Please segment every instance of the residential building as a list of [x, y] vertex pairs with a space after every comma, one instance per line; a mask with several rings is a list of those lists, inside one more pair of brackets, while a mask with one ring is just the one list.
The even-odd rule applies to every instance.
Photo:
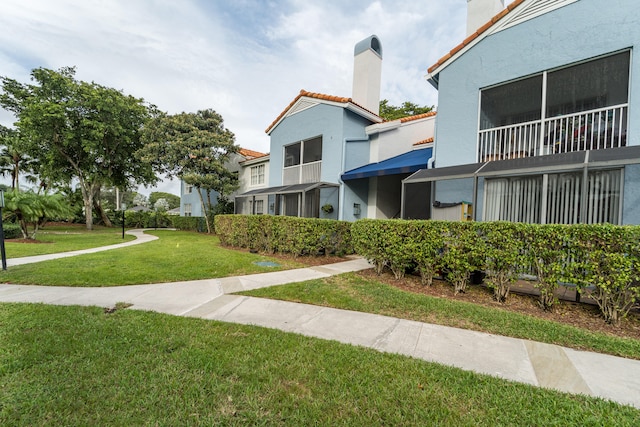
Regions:
[[235, 197], [235, 214], [265, 214], [268, 204], [268, 197], [260, 192], [268, 186], [269, 168], [269, 161], [270, 155], [264, 154], [246, 160], [240, 163], [241, 168], [239, 178], [240, 186], [236, 194], [246, 194], [246, 197]]
[[365, 218], [388, 218], [400, 215], [401, 180], [416, 170], [427, 167], [431, 154], [431, 142], [425, 143], [433, 134], [435, 112], [385, 123], [379, 115], [382, 47], [379, 39], [374, 35], [357, 43], [354, 50], [354, 73], [352, 97], [339, 97], [302, 90], [265, 131], [270, 137], [268, 186], [242, 193], [236, 197], [236, 204], [244, 207], [237, 212], [246, 212], [245, 207], [256, 197], [267, 201], [265, 213], [270, 214], [350, 220]]
[[[477, 220], [503, 220], [540, 223], [591, 223], [640, 224], [640, 121], [631, 113], [640, 106], [640, 57], [633, 52], [640, 46], [640, 28], [637, 24], [637, 1], [630, 0], [516, 0], [480, 27], [429, 69], [428, 80], [438, 91], [438, 112], [434, 151], [435, 169], [419, 171], [404, 181], [403, 216], [408, 217], [417, 210], [414, 199], [430, 199], [428, 217], [434, 217], [438, 207], [463, 202], [473, 205], [473, 218]], [[468, 0], [469, 8], [492, 10], [497, 0]]]
[[[180, 201], [180, 216], [193, 216], [200, 217], [204, 216], [202, 209], [202, 202], [196, 188], [182, 181], [180, 183], [181, 188]], [[242, 169], [241, 163], [252, 159], [266, 156], [266, 154], [248, 149], [242, 148], [236, 153], [231, 154], [229, 161], [225, 165], [228, 170], [239, 175]], [[213, 206], [217, 205], [219, 193], [211, 191], [208, 196], [205, 190], [201, 190], [202, 197], [206, 203], [210, 200]], [[238, 191], [226, 196], [231, 200], [233, 200]]]

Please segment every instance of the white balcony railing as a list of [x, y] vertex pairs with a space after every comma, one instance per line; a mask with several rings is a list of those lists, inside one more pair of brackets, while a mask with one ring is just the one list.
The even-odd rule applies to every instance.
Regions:
[[318, 161], [310, 163], [283, 168], [283, 185], [289, 185], [319, 182], [321, 177], [321, 168], [322, 162]]
[[523, 123], [483, 130], [479, 131], [478, 146], [478, 161], [481, 162], [578, 151], [621, 147], [626, 145], [628, 104], [620, 105]]

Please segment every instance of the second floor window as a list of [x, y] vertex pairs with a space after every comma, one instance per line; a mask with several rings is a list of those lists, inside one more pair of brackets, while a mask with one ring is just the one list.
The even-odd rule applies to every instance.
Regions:
[[193, 191], [193, 186], [185, 183], [185, 194], [191, 194]]
[[262, 165], [252, 166], [250, 170], [251, 172], [251, 186], [263, 184], [265, 183], [265, 166], [263, 163]]
[[322, 160], [322, 136], [292, 144], [284, 147], [284, 167], [290, 167], [308, 163], [316, 162]]

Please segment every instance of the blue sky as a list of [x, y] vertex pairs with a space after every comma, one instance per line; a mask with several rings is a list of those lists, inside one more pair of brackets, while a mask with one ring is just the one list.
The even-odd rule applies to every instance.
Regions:
[[[339, 96], [351, 97], [354, 44], [372, 34], [379, 36], [383, 47], [383, 63], [381, 97], [396, 105], [408, 100], [424, 106], [437, 104], [437, 93], [424, 78], [428, 67], [465, 38], [466, 0], [325, 0], [319, 1], [297, 0], [1, 0], [0, 6], [0, 74], [27, 83], [31, 69], [38, 67], [57, 69], [64, 66], [77, 66], [77, 78], [116, 88], [147, 101], [170, 113], [212, 108], [223, 116], [226, 126], [235, 133], [237, 145], [262, 152], [269, 152], [269, 140], [264, 130], [302, 89]], [[0, 110], [0, 124], [10, 126], [14, 120], [10, 113]], [[176, 182], [158, 185], [158, 190], [180, 193]], [[154, 189], [141, 189], [144, 194]]]

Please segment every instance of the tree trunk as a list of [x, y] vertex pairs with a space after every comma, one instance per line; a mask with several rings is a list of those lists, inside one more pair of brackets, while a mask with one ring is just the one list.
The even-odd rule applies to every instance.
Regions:
[[104, 211], [101, 205], [101, 201], [100, 194], [101, 187], [97, 187], [94, 193], [93, 206], [96, 211], [100, 217], [103, 224], [107, 227], [111, 227], [114, 226]]
[[204, 215], [207, 228], [207, 233], [211, 235], [211, 228], [208, 213], [205, 206], [205, 202], [202, 194], [202, 190], [198, 187], [196, 187], [198, 193], [200, 198], [201, 203], [202, 211]]
[[80, 186], [82, 195], [85, 214], [85, 219], [86, 229], [90, 232], [93, 228], [93, 194], [94, 196], [93, 186], [87, 182], [81, 179]]

